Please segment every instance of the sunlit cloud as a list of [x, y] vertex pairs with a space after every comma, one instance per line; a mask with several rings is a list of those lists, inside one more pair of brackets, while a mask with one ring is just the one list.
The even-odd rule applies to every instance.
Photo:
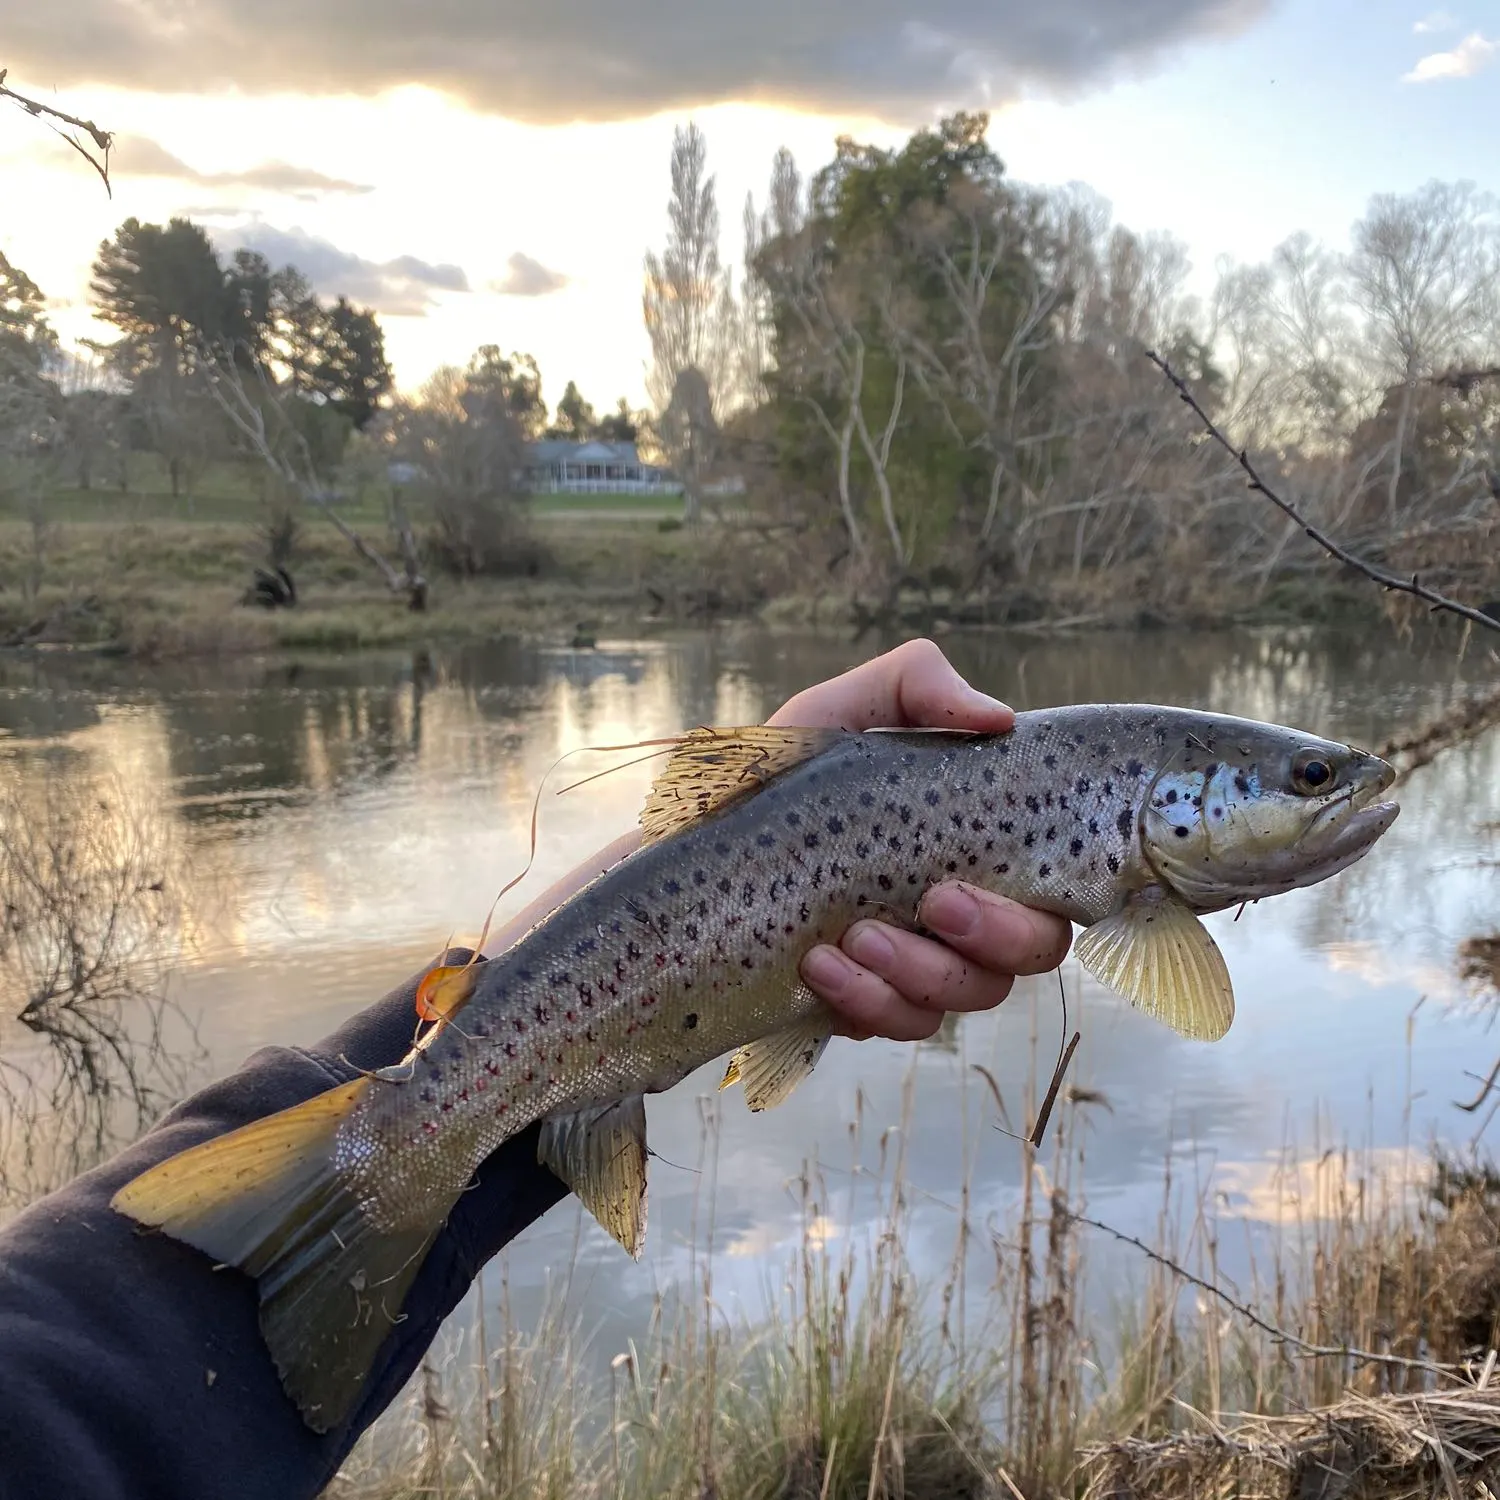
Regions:
[[546, 266], [534, 258], [518, 250], [509, 257], [505, 274], [490, 283], [490, 289], [499, 295], [522, 297], [541, 297], [560, 290], [569, 283], [569, 277]]
[[111, 157], [111, 173], [117, 177], [152, 177], [178, 180], [205, 187], [230, 187], [259, 189], [267, 192], [305, 197], [326, 194], [364, 194], [373, 191], [373, 186], [336, 177], [308, 168], [281, 161], [266, 161], [244, 169], [207, 171], [193, 167], [152, 139], [145, 137], [126, 137], [119, 141]]
[[261, 253], [275, 268], [290, 264], [303, 274], [315, 290], [327, 296], [345, 296], [353, 302], [392, 316], [422, 316], [436, 302], [435, 292], [468, 293], [470, 288], [466, 274], [459, 265], [431, 263], [412, 255], [402, 255], [383, 262], [374, 261], [299, 228], [284, 230], [256, 221], [248, 225], [214, 231], [213, 238], [222, 251], [251, 250]]
[[1500, 52], [1500, 42], [1489, 40], [1476, 31], [1448, 51], [1429, 54], [1418, 61], [1412, 70], [1403, 76], [1402, 82], [1420, 83], [1474, 76], [1490, 64]]
[[1457, 18], [1451, 13], [1445, 10], [1439, 9], [1428, 14], [1414, 23], [1412, 29], [1415, 34], [1430, 34], [1453, 29], [1458, 23]]

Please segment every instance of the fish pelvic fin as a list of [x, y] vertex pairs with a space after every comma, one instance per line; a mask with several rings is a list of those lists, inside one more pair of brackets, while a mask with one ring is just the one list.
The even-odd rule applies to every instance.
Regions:
[[847, 733], [836, 729], [758, 725], [735, 728], [698, 728], [684, 735], [655, 781], [639, 818], [647, 843], [658, 841], [755, 792], [775, 777], [816, 756]]
[[733, 1055], [719, 1088], [726, 1088], [737, 1082], [741, 1083], [747, 1107], [754, 1113], [780, 1105], [811, 1074], [827, 1045], [834, 1028], [833, 1016], [821, 1004], [814, 1013], [788, 1027], [741, 1047]]
[[387, 1231], [373, 1225], [353, 1187], [339, 1174], [335, 1160], [336, 1132], [371, 1084], [361, 1078], [171, 1157], [129, 1182], [111, 1200], [112, 1208], [255, 1278], [259, 1291], [261, 1331], [285, 1389], [312, 1430], [323, 1433], [345, 1422], [354, 1411], [381, 1345], [400, 1317], [405, 1295], [451, 1203], [426, 1224]]
[[643, 1096], [636, 1094], [609, 1106], [551, 1117], [543, 1122], [538, 1147], [538, 1160], [568, 1185], [597, 1221], [635, 1259], [639, 1260], [645, 1241], [647, 1205], [647, 1167], [646, 1120]]
[[1081, 932], [1073, 950], [1082, 964], [1098, 981], [1122, 994], [1132, 1005], [1194, 1040], [1217, 1041], [1229, 1031], [1235, 1012], [1232, 984], [1222, 953], [1203, 923], [1187, 906], [1155, 887], [1131, 894], [1120, 911]]

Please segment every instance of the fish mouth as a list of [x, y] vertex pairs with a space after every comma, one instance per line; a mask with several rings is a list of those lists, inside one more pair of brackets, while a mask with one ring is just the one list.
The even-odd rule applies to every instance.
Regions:
[[1388, 763], [1371, 756], [1370, 764], [1363, 775], [1344, 792], [1331, 799], [1309, 826], [1303, 842], [1317, 849], [1320, 864], [1339, 866], [1352, 862], [1384, 835], [1400, 814], [1399, 804], [1381, 797], [1394, 783], [1396, 773]]

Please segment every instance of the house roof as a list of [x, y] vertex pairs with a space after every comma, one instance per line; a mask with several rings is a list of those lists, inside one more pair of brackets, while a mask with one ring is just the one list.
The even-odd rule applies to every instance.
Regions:
[[563, 439], [542, 439], [529, 445], [529, 457], [531, 462], [538, 465], [565, 462], [620, 464], [640, 464], [636, 446], [633, 442], [576, 441]]

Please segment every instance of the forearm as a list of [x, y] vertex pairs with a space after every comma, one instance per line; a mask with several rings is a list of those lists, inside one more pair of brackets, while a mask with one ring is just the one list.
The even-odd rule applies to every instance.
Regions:
[[305, 1100], [364, 1069], [395, 1062], [409, 1043], [415, 1019], [415, 978], [312, 1050], [267, 1048], [236, 1073], [191, 1098], [120, 1156], [36, 1204], [0, 1232], [0, 1496], [191, 1497], [230, 1492], [253, 1500], [317, 1495], [362, 1431], [396, 1395], [485, 1260], [565, 1194], [564, 1186], [536, 1161], [534, 1130], [519, 1135], [487, 1160], [431, 1252], [352, 1422], [322, 1437], [305, 1425], [281, 1386], [259, 1331], [254, 1283], [234, 1271], [215, 1271], [208, 1258], [163, 1236], [144, 1234], [108, 1206], [112, 1193], [143, 1170], [190, 1145]]

